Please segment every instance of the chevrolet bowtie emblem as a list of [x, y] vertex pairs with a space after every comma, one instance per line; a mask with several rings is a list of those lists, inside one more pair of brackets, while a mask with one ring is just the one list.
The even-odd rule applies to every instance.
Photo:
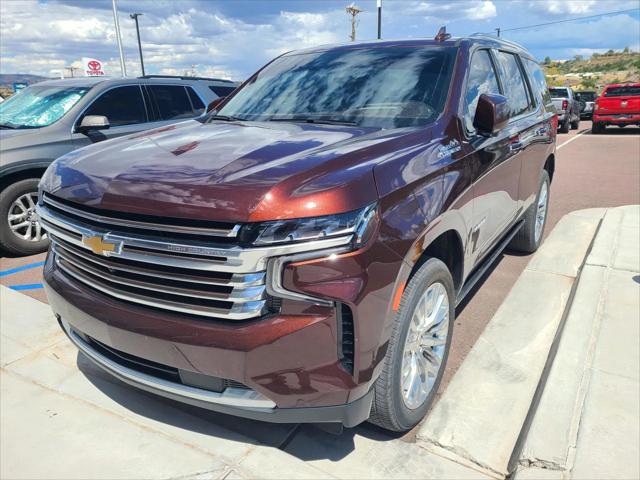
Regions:
[[106, 256], [104, 255], [108, 255], [108, 252], [117, 252], [118, 244], [114, 243], [104, 240], [102, 236], [97, 235], [93, 236], [88, 236], [90, 237], [83, 236], [82, 241], [83, 245], [89, 248], [96, 254]]

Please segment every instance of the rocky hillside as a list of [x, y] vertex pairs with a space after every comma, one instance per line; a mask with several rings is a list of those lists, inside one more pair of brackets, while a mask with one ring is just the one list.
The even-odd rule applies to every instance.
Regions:
[[590, 58], [584, 58], [578, 54], [574, 59], [565, 61], [556, 61], [546, 58], [543, 64], [548, 84], [552, 86], [571, 86], [575, 88], [585, 90], [594, 89], [598, 90], [610, 83], [640, 82], [640, 53], [626, 49], [620, 53], [610, 50], [603, 54], [594, 53]]

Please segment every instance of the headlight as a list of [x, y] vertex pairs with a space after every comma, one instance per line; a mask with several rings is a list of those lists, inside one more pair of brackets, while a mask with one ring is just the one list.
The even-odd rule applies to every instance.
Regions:
[[244, 241], [255, 246], [264, 246], [279, 245], [300, 242], [305, 242], [353, 234], [356, 246], [363, 244], [375, 225], [377, 217], [376, 203], [362, 209], [346, 213], [334, 215], [268, 222], [246, 225], [241, 233]]

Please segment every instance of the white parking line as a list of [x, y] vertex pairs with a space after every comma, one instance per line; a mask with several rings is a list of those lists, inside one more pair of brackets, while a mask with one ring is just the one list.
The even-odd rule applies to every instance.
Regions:
[[574, 136], [565, 142], [555, 148], [558, 150], [571, 142], [575, 140], [584, 134], [588, 132], [590, 132], [590, 130], [586, 129], [579, 133]]

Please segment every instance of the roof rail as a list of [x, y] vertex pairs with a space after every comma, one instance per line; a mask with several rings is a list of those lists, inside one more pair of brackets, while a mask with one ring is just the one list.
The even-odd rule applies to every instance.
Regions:
[[206, 77], [190, 76], [165, 75], [164, 75], [145, 75], [137, 78], [143, 79], [162, 78], [170, 79], [193, 80], [198, 80], [215, 81], [227, 83], [237, 83], [230, 80], [224, 79]]
[[492, 40], [525, 50], [523, 46], [517, 43], [495, 35], [487, 33], [474, 33], [468, 37], [475, 38], [483, 38]]

